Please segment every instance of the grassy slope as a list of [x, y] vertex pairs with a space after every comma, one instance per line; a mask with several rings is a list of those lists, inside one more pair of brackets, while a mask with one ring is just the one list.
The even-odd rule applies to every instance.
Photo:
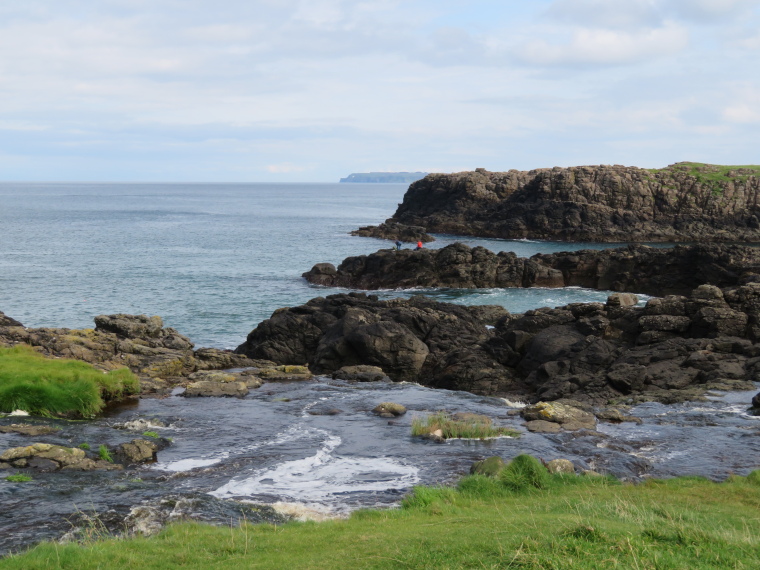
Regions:
[[105, 400], [116, 399], [124, 395], [139, 392], [139, 381], [127, 368], [104, 373], [81, 361], [45, 358], [28, 346], [19, 345], [12, 348], [0, 348], [0, 411], [9, 412], [20, 409], [36, 415], [77, 414], [88, 418], [101, 410]]
[[621, 485], [604, 478], [554, 476], [548, 488], [510, 492], [501, 482], [481, 476], [464, 478], [458, 488], [417, 488], [401, 510], [356, 512], [350, 519], [317, 523], [293, 523], [280, 527], [267, 525], [224, 528], [185, 523], [171, 526], [156, 538], [96, 541], [83, 546], [44, 544], [24, 555], [0, 560], [0, 569], [71, 568], [222, 568], [436, 568], [530, 568], [535, 569], [648, 568], [760, 568], [760, 472], [746, 478], [737, 477], [721, 484], [691, 478], [649, 482], [641, 485]]

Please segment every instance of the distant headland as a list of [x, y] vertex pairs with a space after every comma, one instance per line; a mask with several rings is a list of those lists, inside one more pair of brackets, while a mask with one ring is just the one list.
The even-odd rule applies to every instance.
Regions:
[[368, 173], [353, 173], [346, 177], [340, 179], [340, 183], [412, 183], [425, 177], [429, 173], [423, 172], [370, 172]]

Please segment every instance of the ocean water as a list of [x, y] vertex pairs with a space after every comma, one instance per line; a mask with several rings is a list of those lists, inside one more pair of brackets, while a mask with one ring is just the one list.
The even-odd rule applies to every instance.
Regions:
[[[310, 286], [300, 275], [320, 261], [337, 264], [349, 255], [367, 254], [390, 245], [389, 241], [349, 236], [350, 231], [364, 225], [377, 224], [392, 215], [408, 186], [401, 184], [186, 184], [42, 183], [2, 183], [0, 193], [0, 310], [30, 327], [92, 328], [95, 315], [118, 313], [158, 315], [198, 345], [232, 349], [243, 341], [248, 333], [277, 308], [301, 304], [314, 297], [343, 291]], [[516, 289], [508, 290], [381, 291], [383, 297], [427, 294], [444, 301], [466, 304], [501, 304], [512, 312], [579, 301], [605, 300], [608, 293], [581, 289]], [[472, 239], [443, 235], [428, 247], [441, 247], [455, 241], [484, 246], [494, 251], [511, 250], [524, 257], [537, 253], [613, 245]]]

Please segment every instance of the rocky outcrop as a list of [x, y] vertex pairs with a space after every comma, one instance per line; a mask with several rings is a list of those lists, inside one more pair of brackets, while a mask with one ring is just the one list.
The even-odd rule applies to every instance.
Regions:
[[[316, 373], [331, 373], [345, 366], [365, 365], [378, 366], [394, 380], [415, 381], [430, 386], [519, 399], [552, 401], [565, 398], [593, 404], [650, 400], [674, 402], [701, 397], [708, 389], [752, 389], [760, 376], [760, 283], [724, 289], [704, 284], [688, 295], [649, 299], [645, 307], [626, 305], [614, 295], [608, 303], [578, 303], [552, 309], [544, 308], [513, 316], [499, 306], [487, 310], [436, 302], [424, 297], [379, 301], [376, 296], [355, 293], [316, 298], [301, 306], [279, 310], [253, 330], [237, 351], [253, 358], [263, 358], [283, 363], [309, 365]], [[499, 315], [493, 328], [486, 327]]]
[[426, 233], [425, 228], [420, 226], [410, 226], [389, 221], [378, 226], [366, 226], [358, 229], [351, 232], [351, 235], [366, 237], [372, 237], [410, 243], [414, 243], [421, 241], [424, 243], [433, 242], [435, 238]]
[[32, 469], [43, 471], [74, 470], [78, 471], [107, 470], [122, 469], [122, 466], [105, 461], [88, 458], [84, 450], [77, 448], [71, 448], [44, 443], [35, 443], [28, 446], [9, 449], [0, 454], [0, 464], [5, 463], [17, 468]]
[[253, 361], [241, 355], [217, 349], [205, 348], [194, 351], [192, 342], [172, 328], [164, 327], [161, 317], [140, 315], [102, 315], [95, 317], [96, 329], [36, 328], [26, 328], [18, 322], [0, 313], [0, 346], [12, 346], [18, 344], [29, 344], [46, 356], [67, 358], [85, 361], [103, 370], [111, 370], [126, 366], [141, 378], [143, 393], [166, 393], [174, 385], [187, 383], [189, 376], [198, 371], [231, 368], [253, 367], [262, 370], [276, 367], [275, 362]]
[[638, 245], [602, 250], [588, 250], [535, 255], [530, 258], [521, 258], [510, 252], [494, 253], [484, 248], [455, 243], [440, 249], [405, 250], [399, 251], [384, 249], [372, 254], [346, 258], [337, 268], [329, 264], [319, 263], [302, 276], [312, 284], [360, 289], [431, 287], [470, 288], [531, 287], [554, 287], [577, 286], [606, 290], [631, 291], [653, 295], [686, 294], [699, 285], [707, 283], [723, 287], [735, 286], [760, 279], [760, 248], [732, 245], [699, 245], [656, 248]]
[[[660, 170], [648, 170], [634, 167], [610, 166], [555, 167], [528, 171], [488, 172], [483, 169], [452, 174], [431, 174], [410, 186], [396, 212], [385, 224], [389, 228], [396, 224], [424, 227], [427, 232], [511, 239], [540, 239], [570, 241], [622, 242], [671, 242], [688, 241], [707, 242], [760, 241], [760, 178], [756, 171], [686, 163], [679, 163]], [[374, 237], [383, 236], [382, 227]]]

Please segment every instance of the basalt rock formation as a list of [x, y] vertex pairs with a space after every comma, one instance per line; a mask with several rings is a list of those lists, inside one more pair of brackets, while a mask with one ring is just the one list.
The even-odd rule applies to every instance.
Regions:
[[[396, 212], [385, 224], [389, 228], [396, 224], [424, 227], [427, 232], [511, 239], [539, 239], [571, 241], [618, 242], [732, 242], [737, 241], [760, 242], [760, 177], [757, 170], [685, 163], [679, 163], [659, 170], [619, 166], [586, 166], [565, 168], [555, 167], [528, 171], [488, 172], [483, 169], [452, 174], [431, 174], [410, 186]], [[382, 238], [384, 229], [380, 227], [374, 235]], [[363, 227], [364, 235], [371, 231]]]
[[699, 285], [712, 284], [721, 287], [737, 286], [752, 281], [760, 281], [760, 249], [745, 246], [725, 245], [693, 245], [664, 249], [638, 245], [606, 250], [589, 250], [535, 255], [528, 259], [518, 257], [512, 252], [494, 253], [482, 247], [471, 248], [457, 242], [441, 249], [403, 250], [381, 250], [372, 254], [346, 258], [337, 268], [327, 263], [317, 264], [302, 276], [309, 282], [318, 285], [370, 290], [389, 288], [434, 287], [463, 288], [546, 287], [579, 286], [604, 290], [639, 292], [657, 296], [669, 294], [687, 294]]
[[67, 358], [84, 361], [106, 371], [127, 366], [140, 377], [143, 393], [164, 392], [174, 385], [187, 383], [189, 376], [198, 371], [241, 367], [274, 368], [274, 363], [256, 362], [230, 351], [208, 348], [193, 350], [193, 342], [170, 327], [163, 327], [162, 319], [158, 316], [150, 317], [143, 315], [102, 315], [95, 317], [96, 329], [38, 328], [26, 328], [19, 322], [0, 313], [0, 346], [30, 345], [46, 356]]
[[627, 305], [616, 293], [607, 303], [573, 304], [553, 309], [542, 308], [514, 316], [501, 307], [470, 307], [441, 303], [422, 297], [381, 301], [375, 296], [355, 293], [313, 299], [304, 305], [279, 310], [253, 330], [237, 351], [252, 358], [264, 358], [283, 364], [306, 364], [316, 373], [328, 373], [353, 364], [378, 366], [395, 381], [408, 380], [435, 387], [534, 401], [568, 398], [595, 404], [649, 400], [672, 402], [698, 398], [708, 389], [752, 389], [760, 376], [760, 283], [724, 289], [709, 285], [698, 286], [690, 295], [649, 299], [645, 307]]

